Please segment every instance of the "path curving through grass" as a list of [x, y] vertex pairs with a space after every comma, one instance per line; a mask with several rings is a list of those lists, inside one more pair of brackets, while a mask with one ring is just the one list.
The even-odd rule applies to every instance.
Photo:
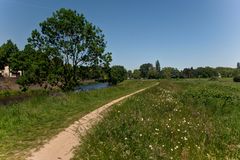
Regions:
[[93, 111], [76, 121], [71, 125], [63, 131], [61, 132], [47, 143], [39, 150], [32, 151], [32, 155], [26, 159], [31, 160], [55, 160], [59, 159], [64, 160], [68, 160], [72, 158], [73, 156], [73, 152], [75, 147], [78, 146], [81, 140], [79, 140], [79, 135], [83, 136], [84, 135], [85, 135], [90, 128], [95, 125], [103, 118], [104, 114], [108, 111], [111, 106], [123, 100], [132, 96], [145, 90], [150, 87], [146, 87], [148, 88], [141, 89], [137, 91], [117, 99], [112, 101]]

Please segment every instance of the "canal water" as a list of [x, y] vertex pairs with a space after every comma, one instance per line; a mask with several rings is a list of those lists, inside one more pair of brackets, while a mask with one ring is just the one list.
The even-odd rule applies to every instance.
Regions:
[[109, 83], [94, 83], [96, 84], [82, 85], [81, 85], [75, 88], [76, 93], [77, 92], [84, 91], [96, 90], [97, 89], [107, 88], [111, 86]]

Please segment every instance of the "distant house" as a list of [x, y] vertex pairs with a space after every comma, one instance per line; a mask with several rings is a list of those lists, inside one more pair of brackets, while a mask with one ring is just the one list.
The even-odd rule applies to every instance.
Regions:
[[5, 66], [4, 69], [5, 70], [0, 70], [0, 74], [4, 77], [7, 77], [14, 78], [18, 77], [22, 75], [22, 71], [20, 71], [14, 72], [10, 70], [9, 66]]

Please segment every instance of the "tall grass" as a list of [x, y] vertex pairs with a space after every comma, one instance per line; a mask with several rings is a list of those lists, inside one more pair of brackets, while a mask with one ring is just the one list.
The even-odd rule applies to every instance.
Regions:
[[76, 155], [74, 159], [166, 159], [194, 159], [198, 160], [205, 159], [240, 159], [240, 100], [239, 92], [240, 87], [230, 82], [216, 82], [196, 80], [192, 81], [190, 80], [184, 81], [172, 81], [171, 82], [163, 81], [156, 87], [148, 90], [130, 99], [119, 105], [116, 105], [103, 121], [89, 132], [87, 136], [83, 138], [82, 146], [76, 151]]
[[19, 159], [24, 158], [25, 154], [32, 148], [40, 145], [66, 127], [85, 114], [110, 101], [124, 95], [145, 87], [152, 85], [156, 81], [125, 81], [117, 86], [93, 91], [85, 92], [61, 94], [56, 96], [37, 96], [30, 99], [21, 103], [0, 107], [0, 159]]

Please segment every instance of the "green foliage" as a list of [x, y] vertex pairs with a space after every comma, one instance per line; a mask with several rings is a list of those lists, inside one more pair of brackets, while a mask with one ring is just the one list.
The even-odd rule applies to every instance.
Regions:
[[213, 81], [219, 81], [219, 78], [217, 77], [212, 77], [208, 80]]
[[218, 76], [218, 74], [216, 70], [210, 67], [204, 67], [206, 68], [200, 67], [195, 70], [195, 74], [197, 74], [198, 78], [207, 78], [211, 77]]
[[156, 70], [159, 75], [161, 70], [160, 64], [158, 59], [156, 62], [156, 66], [155, 64], [156, 68]]
[[[106, 45], [102, 31], [91, 23], [87, 21], [85, 17], [72, 10], [63, 8], [53, 13], [52, 17], [48, 18], [40, 24], [41, 31], [33, 30], [31, 36], [28, 40], [29, 44], [33, 47], [36, 53], [37, 51], [38, 58], [30, 59], [38, 65], [31, 65], [24, 74], [29, 83], [41, 83], [48, 80], [50, 84], [57, 85], [65, 91], [71, 90], [77, 83], [79, 77], [77, 77], [78, 69], [79, 65], [89, 66], [93, 66], [96, 68], [100, 66], [103, 68], [108, 68], [109, 64], [111, 61], [111, 53], [104, 53]], [[37, 72], [41, 74], [40, 78], [34, 76]], [[29, 77], [30, 72], [34, 72], [33, 76]], [[45, 68], [46, 64], [49, 67]], [[33, 77], [37, 79], [32, 80]]]
[[141, 74], [140, 70], [136, 69], [133, 71], [133, 78], [136, 79], [140, 79], [141, 78]]
[[155, 68], [151, 68], [148, 72], [148, 77], [147, 75], [148, 79], [158, 79], [159, 77], [159, 73]]
[[236, 76], [233, 78], [234, 83], [235, 82], [240, 82], [240, 75]]
[[133, 74], [131, 70], [128, 70], [127, 73], [127, 77], [128, 79], [132, 79], [133, 78]]
[[13, 54], [17, 54], [18, 50], [19, 51], [16, 45], [17, 44], [15, 44], [10, 40], [7, 41], [7, 42], [3, 44], [0, 48], [0, 69], [4, 69], [4, 66], [10, 65], [10, 58]]
[[237, 65], [237, 69], [240, 69], [240, 63], [238, 61]]
[[144, 78], [148, 78], [148, 73], [152, 68], [153, 70], [153, 65], [149, 63], [145, 63], [147, 64], [143, 64], [139, 67], [141, 68], [139, 69], [141, 73], [141, 77]]
[[110, 76], [110, 83], [114, 84], [115, 86], [118, 82], [119, 83], [125, 80], [126, 78], [127, 80], [127, 73], [126, 69], [122, 66], [116, 65], [117, 66], [113, 66], [111, 67]]
[[12, 59], [12, 63], [13, 65], [16, 70], [23, 70], [23, 76], [19, 77], [19, 78], [17, 81], [18, 84], [22, 86], [20, 87], [24, 90], [26, 90], [30, 84], [38, 84], [42, 85], [47, 79], [49, 72], [49, 71], [53, 71], [51, 67], [50, 61], [48, 57], [48, 55], [43, 52], [34, 50], [30, 45], [26, 45], [23, 51], [19, 52], [20, 53], [16, 55], [16, 53]]
[[180, 73], [178, 69], [170, 67], [166, 67], [162, 69], [161, 73], [163, 78], [169, 79], [170, 78], [179, 78], [180, 77]]

